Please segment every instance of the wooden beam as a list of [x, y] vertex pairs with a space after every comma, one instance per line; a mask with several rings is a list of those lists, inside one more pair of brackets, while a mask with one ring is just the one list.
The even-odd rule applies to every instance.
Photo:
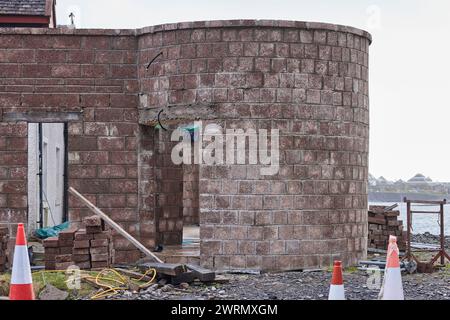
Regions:
[[75, 188], [70, 187], [69, 192], [80, 200], [93, 212], [97, 215], [101, 217], [106, 223], [129, 241], [142, 252], [146, 255], [153, 258], [160, 263], [164, 262], [160, 259], [143, 245], [137, 240], [128, 233], [119, 225], [108, 216], [95, 206], [87, 199], [74, 189]]
[[189, 264], [185, 266], [189, 269], [193, 271], [195, 277], [199, 279], [200, 281], [205, 282], [210, 282], [214, 280], [215, 278], [215, 272], [201, 267], [196, 265]]
[[163, 274], [172, 276], [176, 276], [181, 274], [186, 271], [185, 270], [184, 266], [180, 264], [176, 264], [164, 263], [160, 262], [162, 263], [142, 263], [138, 265], [138, 267], [141, 271], [145, 271], [152, 268], [156, 270], [158, 275], [159, 274]]
[[55, 123], [67, 122], [76, 121], [82, 121], [82, 112], [39, 112], [33, 111], [31, 112], [8, 112], [3, 114], [3, 121], [8, 122], [17, 122], [21, 121], [30, 122]]
[[[215, 107], [212, 105], [205, 105], [200, 104], [196, 105], [188, 105], [190, 106], [182, 105], [168, 106], [155, 109], [154, 108], [150, 109], [148, 108], [139, 110], [139, 124], [154, 126], [158, 124], [158, 115], [159, 113], [160, 120], [163, 125], [177, 124], [187, 122], [191, 122], [199, 120], [211, 120], [217, 118]], [[164, 111], [160, 113], [161, 109]]]

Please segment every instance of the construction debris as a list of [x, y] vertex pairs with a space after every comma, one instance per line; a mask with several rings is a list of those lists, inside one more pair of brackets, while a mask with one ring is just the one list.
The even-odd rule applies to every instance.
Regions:
[[403, 222], [397, 218], [400, 214], [400, 211], [394, 210], [395, 206], [388, 207], [384, 206], [373, 205], [369, 207], [368, 216], [368, 246], [371, 248], [384, 250], [388, 247], [389, 241], [389, 236], [393, 235], [397, 237], [398, 246], [400, 250], [405, 250], [406, 246], [406, 231], [403, 231]]
[[0, 227], [0, 272], [4, 272], [6, 270], [7, 264], [7, 249], [9, 237], [9, 231], [7, 227]]
[[[94, 205], [87, 199], [74, 189], [75, 188], [70, 187], [69, 190], [70, 193], [75, 196], [81, 201], [94, 213], [112, 228], [124, 237], [129, 241], [137, 248], [147, 256], [152, 258], [158, 262], [161, 263], [164, 262], [160, 259], [143, 245], [143, 244], [133, 237], [128, 233], [118, 224], [98, 208]], [[91, 225], [86, 227], [86, 231], [93, 230], [92, 228], [98, 228], [98, 226]]]
[[112, 262], [113, 256], [113, 251], [110, 231], [103, 230], [101, 219], [95, 216], [84, 218], [83, 223], [85, 228], [81, 229], [77, 229], [71, 228], [59, 233], [58, 237], [54, 237], [48, 238], [43, 241], [43, 245], [45, 250], [44, 256], [45, 262], [45, 266], [47, 270], [66, 270], [69, 266], [76, 265], [82, 269], [96, 269], [109, 267]]
[[181, 283], [185, 283], [189, 284], [193, 282], [197, 279], [202, 282], [211, 282], [215, 281], [216, 277], [215, 272], [201, 267], [189, 264], [187, 265], [178, 264], [160, 263], [141, 263], [137, 265], [137, 266], [141, 272], [151, 269], [155, 269], [157, 273], [158, 279], [160, 281], [174, 285], [180, 285]]

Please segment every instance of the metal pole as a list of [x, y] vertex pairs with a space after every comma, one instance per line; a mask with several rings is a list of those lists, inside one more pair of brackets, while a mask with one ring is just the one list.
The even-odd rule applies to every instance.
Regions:
[[44, 227], [43, 214], [43, 132], [42, 123], [38, 123], [38, 145], [39, 151], [38, 158], [39, 168], [38, 172], [39, 180], [39, 227], [42, 228]]
[[63, 181], [64, 179], [63, 186], [64, 190], [63, 191], [63, 222], [69, 221], [68, 208], [68, 197], [69, 199], [68, 190], [68, 124], [66, 121], [64, 124], [64, 166]]
[[411, 259], [411, 204], [405, 197], [405, 201], [407, 205], [407, 248], [406, 257], [409, 262]]
[[440, 245], [441, 265], [444, 265], [445, 261], [445, 257], [444, 255], [445, 249], [444, 224], [444, 205], [442, 202], [440, 205]]

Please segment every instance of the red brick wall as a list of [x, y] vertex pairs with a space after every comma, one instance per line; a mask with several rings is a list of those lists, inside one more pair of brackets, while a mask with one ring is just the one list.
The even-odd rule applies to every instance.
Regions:
[[[201, 261], [204, 266], [215, 268], [258, 268], [273, 270], [328, 266], [336, 258], [342, 259], [346, 265], [352, 264], [365, 255], [367, 230], [366, 212], [367, 208], [368, 104], [368, 49], [371, 36], [361, 30], [328, 24], [278, 21], [249, 21], [244, 20], [184, 23], [145, 28], [139, 40], [139, 73], [142, 96], [141, 109], [159, 109], [164, 106], [187, 106], [191, 108], [204, 105], [213, 105], [217, 119], [227, 128], [280, 129], [280, 170], [277, 175], [264, 177], [259, 174], [259, 166], [249, 165], [215, 166], [200, 165], [200, 203]], [[162, 51], [162, 57], [157, 58], [147, 71], [147, 63]]]
[[[150, 248], [157, 243], [174, 243], [180, 241], [182, 221], [182, 167], [173, 166], [169, 158], [171, 145], [168, 139], [170, 133], [138, 125], [139, 109], [155, 109], [176, 105], [184, 107], [213, 106], [213, 113], [225, 128], [276, 128], [280, 130], [280, 172], [274, 176], [261, 176], [257, 165], [199, 166], [199, 199], [201, 234], [201, 260], [203, 265], [212, 268], [258, 268], [276, 270], [329, 265], [334, 258], [341, 258], [348, 265], [365, 255], [367, 230], [368, 78], [368, 50], [371, 35], [353, 28], [319, 23], [241, 20], [184, 23], [151, 27], [138, 30], [31, 30], [0, 30], [0, 105], [2, 112], [38, 110], [83, 111], [83, 120], [69, 125], [69, 182]], [[11, 223], [26, 220], [26, 124], [0, 124], [0, 221]], [[114, 240], [117, 262], [136, 260], [140, 255], [126, 240], [116, 236]], [[70, 219], [78, 222], [88, 212], [76, 200], [70, 198]], [[160, 53], [164, 53], [147, 69], [148, 62]]]
[[[83, 121], [69, 123], [69, 184], [78, 190], [135, 236], [139, 236], [137, 146], [139, 133], [137, 103], [138, 83], [137, 79], [136, 56], [137, 40], [130, 31], [122, 31], [118, 34], [108, 31], [81, 31], [71, 36], [70, 31], [54, 30], [41, 30], [32, 35], [6, 29], [0, 36], [0, 106], [3, 112], [50, 111], [83, 111]], [[1, 122], [0, 127], [0, 146], [1, 202], [0, 220], [12, 223], [27, 221], [27, 153], [27, 128], [25, 123], [16, 124]], [[114, 236], [117, 262], [129, 261], [140, 256], [129, 243], [119, 236]], [[82, 217], [89, 213], [85, 207], [71, 197], [69, 201], [69, 216], [72, 223], [80, 222]]]

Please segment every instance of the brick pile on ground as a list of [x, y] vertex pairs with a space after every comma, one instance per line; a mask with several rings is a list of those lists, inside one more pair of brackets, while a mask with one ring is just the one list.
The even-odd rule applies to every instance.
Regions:
[[91, 269], [105, 268], [109, 267], [112, 261], [113, 251], [110, 231], [103, 228], [101, 219], [97, 216], [85, 217], [83, 223], [84, 228], [76, 229], [70, 229], [60, 232], [58, 237], [48, 238], [43, 241], [45, 252], [45, 267], [49, 270], [63, 270], [72, 265], [76, 265], [82, 269]]
[[378, 249], [387, 249], [389, 241], [389, 236], [393, 235], [397, 237], [397, 243], [400, 250], [405, 250], [406, 244], [406, 231], [403, 231], [403, 221], [398, 219], [401, 211], [395, 210], [386, 210], [386, 206], [376, 206], [374, 205], [369, 207], [368, 216], [368, 247]]
[[79, 229], [75, 235], [74, 253], [77, 257], [73, 259], [76, 260], [77, 264], [80, 263], [87, 268], [91, 268], [95, 269], [100, 268], [105, 268], [110, 266], [112, 259], [112, 244], [110, 231], [103, 230], [101, 218], [95, 216], [92, 216], [84, 218], [83, 223], [86, 229]]
[[45, 269], [50, 270], [55, 270], [56, 268], [56, 256], [60, 254], [59, 245], [59, 241], [58, 237], [48, 237], [50, 238], [46, 238], [43, 242], [44, 252], [44, 261]]
[[4, 272], [7, 268], [7, 249], [9, 237], [9, 231], [7, 227], [0, 227], [0, 272]]

